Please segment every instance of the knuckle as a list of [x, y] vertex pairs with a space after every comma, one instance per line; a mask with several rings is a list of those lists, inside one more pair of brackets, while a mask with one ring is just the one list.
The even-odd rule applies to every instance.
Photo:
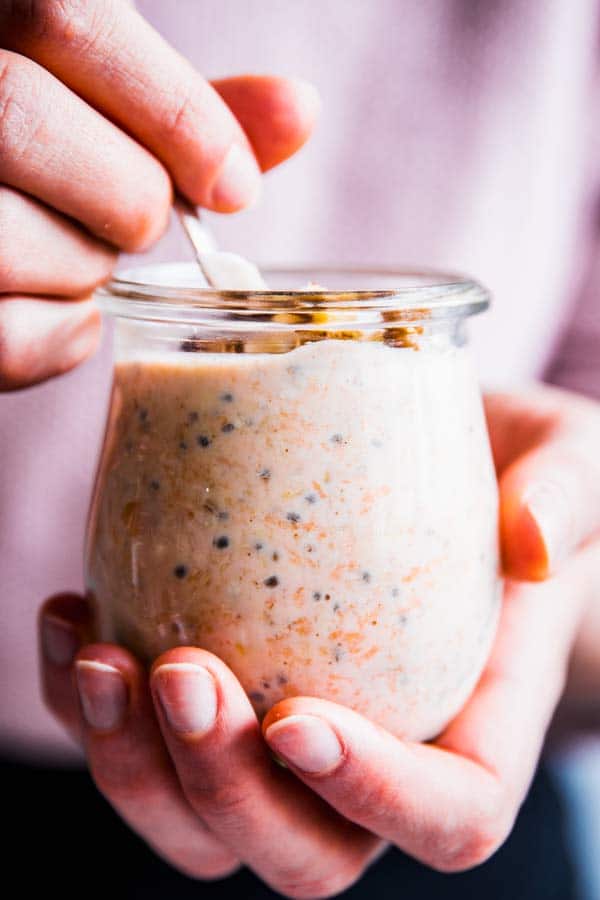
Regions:
[[19, 42], [29, 38], [42, 38], [46, 36], [54, 11], [53, 7], [61, 5], [52, 3], [52, 0], [13, 0], [0, 8], [0, 21], [2, 25], [2, 32], [5, 40], [9, 43]]
[[204, 815], [212, 819], [223, 820], [234, 819], [244, 815], [248, 809], [251, 802], [247, 792], [243, 787], [235, 782], [227, 783], [204, 783], [200, 785], [189, 785], [186, 792], [192, 805]]
[[164, 793], [162, 785], [154, 782], [146, 776], [141, 776], [135, 771], [137, 767], [135, 759], [132, 764], [117, 762], [114, 766], [112, 760], [96, 759], [93, 751], [88, 758], [90, 773], [96, 787], [103, 796], [124, 815], [129, 816], [136, 821], [144, 821], [147, 817], [147, 812], [149, 808], [160, 810], [164, 808]]
[[35, 97], [39, 87], [39, 68], [36, 64], [17, 54], [4, 50], [0, 50], [0, 164], [7, 159], [15, 160], [23, 156], [43, 126], [43, 104], [35, 103]]
[[179, 85], [172, 91], [174, 99], [171, 103], [167, 103], [161, 113], [160, 122], [160, 135], [163, 145], [190, 147], [190, 144], [198, 145], [199, 131], [203, 137], [201, 152], [202, 159], [200, 177], [213, 178], [221, 166], [228, 150], [236, 136], [236, 128], [235, 119], [219, 96], [212, 93], [204, 94], [198, 85]]
[[358, 787], [353, 777], [345, 781], [343, 767], [335, 771], [339, 777], [336, 786], [337, 795], [340, 806], [344, 811], [345, 817], [371, 831], [383, 834], [390, 832], [390, 818], [398, 805], [397, 788], [393, 780], [387, 783], [375, 781], [371, 786], [366, 778]]
[[360, 785], [360, 790], [356, 790], [356, 786], [350, 782], [347, 787], [340, 783], [340, 794], [347, 817], [352, 821], [360, 823], [371, 821], [373, 817], [374, 811], [380, 810], [384, 817], [388, 810], [394, 808], [394, 801], [391, 792], [386, 791], [377, 783], [372, 789], [366, 784]]
[[189, 877], [200, 881], [224, 879], [232, 875], [240, 869], [240, 863], [231, 855], [224, 852], [222, 859], [215, 859], [198, 861], [197, 859], [188, 859], [184, 857], [176, 856], [171, 857], [171, 862]]
[[122, 249], [129, 252], [139, 252], [145, 250], [161, 237], [168, 224], [172, 200], [172, 187], [167, 172], [156, 162], [157, 170], [155, 176], [147, 180], [143, 193], [137, 201], [132, 203], [127, 213], [127, 221], [126, 234], [120, 243]]
[[10, 45], [23, 46], [31, 42], [37, 43], [46, 41], [52, 44], [80, 44], [85, 40], [94, 40], [87, 35], [94, 35], [94, 30], [90, 27], [96, 23], [102, 28], [101, 18], [106, 19], [111, 6], [101, 0], [36, 0], [13, 0], [0, 11], [0, 21], [5, 39]]
[[51, 35], [53, 42], [76, 50], [78, 55], [86, 57], [93, 57], [96, 62], [104, 62], [110, 66], [115, 37], [119, 24], [118, 4], [104, 0], [60, 0], [55, 3], [50, 24]]
[[162, 122], [162, 138], [172, 143], [176, 143], [188, 133], [193, 128], [197, 132], [198, 120], [198, 116], [192, 96], [188, 92], [178, 98], [173, 108], [166, 113]]
[[485, 810], [474, 816], [451, 834], [447, 834], [438, 842], [429, 864], [436, 870], [446, 873], [459, 873], [475, 867], [485, 862], [501, 845], [509, 834], [514, 816], [509, 814], [508, 806], [499, 795], [497, 800]]
[[434, 858], [430, 864], [435, 870], [445, 873], [458, 873], [466, 871], [483, 863], [489, 858], [501, 843], [501, 837], [494, 832], [489, 832], [474, 830], [459, 836], [442, 847], [438, 847]]
[[126, 800], [129, 795], [137, 793], [131, 783], [123, 782], [120, 772], [114, 769], [100, 766], [96, 764], [91, 759], [90, 764], [90, 772], [97, 789], [107, 798], [113, 800], [118, 796], [121, 801]]
[[147, 809], [149, 805], [160, 810], [163, 797], [162, 783], [156, 781], [145, 767], [141, 766], [136, 753], [126, 752], [112, 752], [109, 757], [104, 751], [99, 753], [92, 751], [88, 760], [91, 774], [98, 790], [107, 797], [130, 809]]
[[30, 65], [26, 59], [17, 54], [7, 50], [0, 48], [0, 112], [5, 112], [10, 109], [13, 99], [18, 99], [20, 95], [22, 87], [21, 80], [21, 75], [27, 68]]
[[336, 896], [356, 882], [362, 872], [362, 866], [359, 871], [353, 866], [343, 867], [331, 872], [325, 873], [317, 878], [307, 879], [308, 869], [305, 865], [280, 873], [275, 885], [277, 891], [291, 900], [318, 900]]

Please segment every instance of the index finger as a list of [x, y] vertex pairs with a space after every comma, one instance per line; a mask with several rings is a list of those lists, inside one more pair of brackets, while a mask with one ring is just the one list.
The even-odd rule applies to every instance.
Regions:
[[[0, 29], [6, 46], [34, 59], [139, 141], [167, 166], [179, 190], [195, 203], [222, 212], [229, 212], [247, 205], [259, 191], [259, 166], [248, 138], [235, 116], [216, 90], [131, 7], [122, 0], [90, 0], [86, 2], [39, 0], [34, 3], [8, 5], [10, 11], [0, 11]], [[289, 94], [290, 102], [298, 102], [297, 92]], [[249, 91], [243, 91], [242, 102], [247, 104]]]
[[166, 652], [155, 661], [151, 675], [151, 687], [162, 732], [184, 792], [192, 807], [215, 835], [268, 884], [286, 896], [305, 897], [329, 896], [353, 882], [380, 849], [379, 841], [337, 816], [333, 811], [272, 762], [261, 738], [258, 722], [247, 697], [234, 675], [221, 660], [200, 648], [180, 647]]

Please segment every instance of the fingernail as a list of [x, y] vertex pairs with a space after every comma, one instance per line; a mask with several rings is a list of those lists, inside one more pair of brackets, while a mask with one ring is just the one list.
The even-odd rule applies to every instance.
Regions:
[[234, 211], [248, 206], [257, 198], [260, 188], [260, 171], [254, 158], [249, 151], [242, 149], [238, 144], [232, 144], [225, 157], [224, 161], [210, 192], [210, 206], [220, 211]]
[[269, 726], [265, 734], [266, 739], [270, 746], [277, 754], [297, 768], [309, 774], [324, 774], [333, 770], [342, 761], [343, 751], [340, 741], [328, 723], [318, 717], [310, 715], [291, 715]]
[[57, 617], [44, 614], [41, 625], [41, 641], [43, 654], [49, 662], [57, 666], [65, 667], [71, 664], [80, 646], [80, 642], [77, 632], [69, 623]]
[[554, 570], [565, 559], [572, 548], [569, 539], [569, 534], [573, 531], [571, 517], [568, 511], [569, 507], [563, 489], [557, 484], [550, 481], [535, 484], [525, 497], [525, 506], [537, 524], [545, 546], [549, 570]]
[[204, 667], [190, 663], [167, 663], [158, 667], [153, 674], [153, 681], [166, 717], [171, 727], [176, 733], [188, 736], [201, 736], [210, 730], [216, 721], [218, 704], [216, 685], [212, 676]]
[[302, 79], [295, 78], [290, 80], [290, 87], [295, 89], [295, 96], [296, 116], [299, 123], [297, 127], [301, 127], [307, 138], [321, 110], [322, 106], [321, 98], [317, 89], [313, 84]]
[[75, 663], [77, 685], [84, 717], [88, 725], [92, 728], [99, 731], [111, 731], [116, 729], [124, 719], [128, 701], [128, 693], [126, 684], [119, 670], [113, 666], [92, 660], [80, 660]]

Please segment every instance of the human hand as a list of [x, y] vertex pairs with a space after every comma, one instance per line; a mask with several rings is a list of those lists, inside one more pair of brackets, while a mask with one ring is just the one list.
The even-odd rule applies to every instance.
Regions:
[[[436, 741], [426, 744], [402, 741], [348, 709], [316, 698], [296, 697], [275, 705], [260, 726], [239, 683], [220, 660], [199, 648], [176, 648], [159, 657], [148, 676], [128, 651], [108, 644], [87, 645], [92, 627], [88, 606], [79, 598], [54, 598], [42, 613], [43, 676], [47, 701], [56, 715], [83, 739], [93, 776], [101, 790], [128, 823], [173, 865], [199, 878], [226, 874], [242, 861], [278, 891], [289, 897], [325, 897], [347, 888], [390, 842], [440, 871], [457, 871], [480, 863], [496, 849], [509, 832], [536, 765], [547, 726], [562, 690], [571, 646], [600, 565], [600, 543], [592, 543], [572, 554], [597, 526], [600, 415], [595, 404], [543, 387], [528, 396], [488, 397], [487, 410], [500, 484], [503, 551], [508, 574], [540, 580], [551, 573], [562, 557], [572, 552], [555, 577], [541, 584], [508, 583], [498, 636], [488, 666], [467, 706]], [[272, 762], [268, 747], [289, 764], [287, 772]]]
[[208, 83], [148, 25], [127, 0], [13, 0], [0, 0], [0, 391], [23, 387], [70, 369], [94, 351], [100, 332], [99, 314], [89, 297], [95, 286], [108, 277], [119, 250], [142, 251], [161, 235], [169, 218], [173, 185], [194, 204], [221, 212], [231, 212], [250, 204], [260, 190], [260, 174], [289, 157], [304, 143], [312, 129], [318, 105], [315, 89], [299, 81], [272, 77], [242, 76]]

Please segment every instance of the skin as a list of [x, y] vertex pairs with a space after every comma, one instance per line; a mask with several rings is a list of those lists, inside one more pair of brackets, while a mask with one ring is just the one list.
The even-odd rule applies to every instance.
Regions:
[[95, 351], [100, 332], [100, 317], [89, 295], [110, 274], [119, 250], [142, 251], [159, 238], [168, 223], [174, 189], [195, 204], [220, 212], [232, 212], [252, 204], [260, 192], [261, 173], [284, 161], [304, 143], [312, 130], [320, 102], [313, 87], [295, 79], [245, 75], [208, 83], [124, 0], [1, 0], [0, 5], [0, 391], [21, 388], [69, 370]]
[[[286, 897], [326, 897], [349, 887], [390, 842], [442, 871], [457, 871], [481, 863], [506, 837], [530, 782], [549, 722], [560, 698], [569, 666], [588, 687], [599, 684], [590, 660], [590, 626], [597, 618], [590, 594], [600, 566], [600, 545], [592, 539], [598, 524], [598, 463], [594, 451], [600, 435], [600, 413], [596, 405], [557, 391], [540, 388], [526, 395], [488, 397], [487, 410], [501, 493], [500, 530], [507, 585], [501, 626], [491, 659], [469, 704], [437, 740], [427, 745], [404, 743], [349, 710], [314, 698], [291, 698], [273, 708], [260, 726], [236, 678], [219, 659], [198, 648], [177, 648], [157, 659], [149, 675], [124, 648], [93, 642], [95, 628], [84, 599], [69, 594], [49, 599], [39, 615], [43, 691], [49, 708], [84, 747], [98, 787], [132, 828], [174, 866], [199, 879], [225, 876], [243, 862]], [[69, 370], [95, 350], [100, 318], [89, 297], [94, 287], [109, 275], [119, 250], [142, 250], [159, 237], [167, 222], [174, 188], [205, 208], [229, 213], [252, 202], [260, 188], [260, 174], [290, 156], [309, 137], [318, 105], [313, 89], [299, 82], [270, 77], [244, 76], [208, 84], [125, 3], [114, 0], [17, 0], [0, 6], [0, 389], [17, 389]], [[288, 763], [287, 770], [274, 764], [271, 750]]]
[[[260, 725], [235, 676], [217, 657], [199, 648], [179, 647], [158, 657], [149, 674], [123, 647], [89, 643], [94, 628], [85, 600], [72, 596], [54, 597], [45, 604], [40, 617], [44, 693], [50, 709], [83, 744], [95, 782], [119, 813], [158, 853], [187, 874], [200, 878], [223, 876], [245, 863], [284, 897], [329, 897], [350, 886], [390, 843], [440, 871], [457, 872], [481, 863], [500, 846], [510, 831], [534, 773], [547, 730], [564, 689], [572, 653], [594, 601], [593, 592], [600, 565], [600, 542], [592, 538], [598, 526], [600, 464], [594, 451], [600, 437], [600, 411], [596, 404], [556, 389], [539, 387], [526, 394], [488, 396], [486, 408], [500, 488], [500, 528], [507, 581], [499, 631], [489, 663], [465, 709], [433, 743], [403, 742], [349, 709], [311, 697], [291, 697], [273, 707]], [[60, 633], [64, 652], [53, 659], [47, 624]], [[530, 498], [557, 498], [554, 510], [547, 500], [538, 519]], [[269, 750], [287, 762], [287, 770], [276, 765]]]

